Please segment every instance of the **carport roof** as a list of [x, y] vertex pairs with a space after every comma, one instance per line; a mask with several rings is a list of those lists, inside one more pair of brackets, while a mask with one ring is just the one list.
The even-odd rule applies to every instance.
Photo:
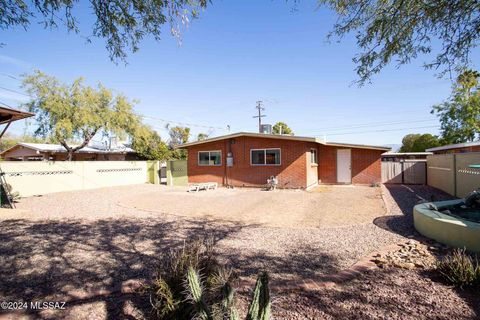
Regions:
[[4, 124], [9, 122], [18, 120], [34, 116], [34, 114], [29, 112], [22, 111], [14, 109], [1, 106], [0, 107], [0, 124]]
[[353, 144], [330, 142], [326, 142], [321, 139], [313, 137], [308, 137], [285, 135], [265, 134], [261, 133], [241, 132], [215, 137], [199, 141], [182, 144], [175, 147], [175, 148], [179, 149], [211, 142], [239, 137], [251, 137], [273, 139], [289, 140], [298, 141], [317, 143], [328, 146], [332, 146], [354, 148], [369, 149], [387, 151], [391, 150], [391, 147], [369, 145], [357, 144]]

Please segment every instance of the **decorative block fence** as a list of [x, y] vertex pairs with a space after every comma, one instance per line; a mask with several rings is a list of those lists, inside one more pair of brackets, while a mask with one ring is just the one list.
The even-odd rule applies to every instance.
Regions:
[[480, 168], [470, 167], [473, 165], [480, 165], [480, 152], [475, 152], [473, 153], [441, 154], [437, 155], [431, 155], [427, 157], [427, 177], [428, 185], [435, 187], [457, 197], [464, 197], [471, 191], [480, 187]]
[[74, 161], [70, 162], [66, 161], [49, 162], [39, 161], [1, 161], [0, 167], [4, 174], [6, 182], [11, 185], [13, 192], [19, 192], [21, 197], [46, 194], [56, 192], [68, 191], [135, 184], [152, 183], [160, 184], [160, 165], [159, 161]]

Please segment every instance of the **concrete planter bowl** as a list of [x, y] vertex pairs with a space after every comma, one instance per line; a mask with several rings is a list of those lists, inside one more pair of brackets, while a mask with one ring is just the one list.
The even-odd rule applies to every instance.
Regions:
[[455, 247], [464, 248], [473, 252], [480, 252], [480, 223], [469, 221], [442, 213], [436, 210], [431, 209], [430, 206], [432, 204], [438, 208], [454, 205], [463, 201], [461, 200], [452, 200], [437, 202], [420, 204], [415, 206], [413, 211], [415, 228], [418, 232], [427, 237], [435, 240], [441, 243]]

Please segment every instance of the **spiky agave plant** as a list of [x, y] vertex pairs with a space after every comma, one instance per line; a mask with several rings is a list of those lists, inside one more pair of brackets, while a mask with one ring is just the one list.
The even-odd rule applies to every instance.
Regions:
[[232, 282], [235, 277], [233, 273], [232, 269], [224, 267], [218, 267], [216, 271], [207, 280], [212, 303], [212, 315], [215, 320], [239, 320], [239, 316], [236, 307], [235, 292], [236, 292], [232, 285]]

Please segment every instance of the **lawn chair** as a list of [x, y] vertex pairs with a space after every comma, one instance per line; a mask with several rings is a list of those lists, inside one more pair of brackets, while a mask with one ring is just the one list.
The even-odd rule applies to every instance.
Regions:
[[218, 186], [218, 183], [214, 182], [207, 182], [209, 183], [190, 184], [189, 187], [188, 192], [197, 192], [203, 190], [207, 191], [210, 190], [216, 190]]
[[276, 187], [278, 184], [278, 179], [274, 176], [270, 176], [269, 180], [268, 178], [267, 181], [267, 188], [266, 186], [267, 191], [271, 191], [276, 189]]

